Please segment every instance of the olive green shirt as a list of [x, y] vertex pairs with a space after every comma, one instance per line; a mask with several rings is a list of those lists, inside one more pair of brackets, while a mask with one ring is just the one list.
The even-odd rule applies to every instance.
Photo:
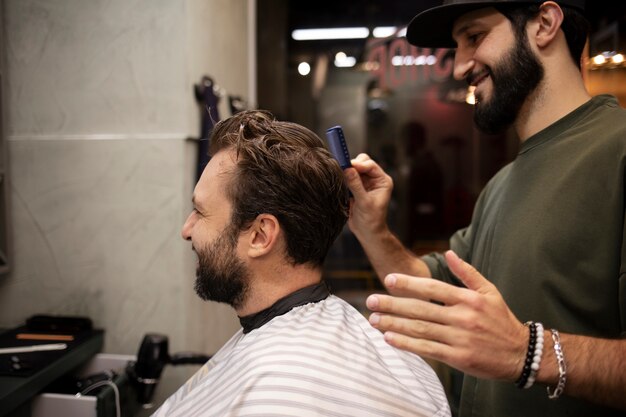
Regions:
[[[614, 97], [603, 95], [594, 98], [571, 113], [525, 141], [516, 159], [500, 171], [488, 184], [478, 199], [470, 226], [457, 232], [451, 239], [451, 248], [495, 284], [519, 321], [533, 320], [566, 333], [616, 339], [626, 335], [626, 256], [625, 197], [626, 175], [626, 110], [620, 108]], [[538, 384], [527, 390], [517, 388], [510, 382], [491, 381], [465, 376], [461, 399], [460, 416], [605, 416], [626, 414], [562, 395], [558, 400], [548, 400], [545, 386]], [[423, 257], [435, 278], [459, 284], [451, 275], [441, 254]], [[546, 348], [552, 349], [552, 342], [546, 342]], [[567, 362], [567, 345], [564, 351]]]

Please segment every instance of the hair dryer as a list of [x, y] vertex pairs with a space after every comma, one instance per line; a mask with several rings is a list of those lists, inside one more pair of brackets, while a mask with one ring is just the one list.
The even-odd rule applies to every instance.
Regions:
[[166, 364], [178, 365], [191, 364], [203, 364], [209, 360], [210, 356], [202, 354], [184, 352], [170, 356], [168, 350], [168, 337], [164, 335], [151, 333], [145, 335], [139, 349], [137, 356], [137, 360], [128, 364], [126, 372], [136, 388], [138, 402], [148, 408], [162, 372]]

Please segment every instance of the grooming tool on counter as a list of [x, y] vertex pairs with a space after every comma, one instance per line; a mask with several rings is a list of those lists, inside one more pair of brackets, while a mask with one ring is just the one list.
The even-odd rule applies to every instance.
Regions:
[[9, 354], [26, 353], [43, 351], [62, 350], [67, 349], [67, 344], [63, 343], [58, 343], [56, 344], [42, 344], [38, 345], [24, 346], [4, 348], [0, 348], [0, 355], [5, 354]]
[[24, 333], [20, 333], [16, 335], [16, 340], [34, 340], [57, 341], [72, 341], [76, 338], [72, 335], [50, 334]]
[[161, 374], [165, 365], [184, 365], [193, 364], [200, 365], [206, 363], [211, 357], [207, 355], [199, 353], [183, 352], [169, 355], [169, 338], [165, 335], [154, 333], [150, 333], [145, 335], [141, 343], [137, 356], [137, 360], [130, 362], [126, 368], [126, 374], [134, 385], [136, 389], [137, 396], [139, 403], [144, 404], [145, 408], [149, 408], [155, 390], [160, 380]]

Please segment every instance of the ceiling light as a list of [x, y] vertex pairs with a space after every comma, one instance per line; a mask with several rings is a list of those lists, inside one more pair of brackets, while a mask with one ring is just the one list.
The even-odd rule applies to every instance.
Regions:
[[404, 57], [402, 56], [394, 56], [393, 58], [392, 56], [391, 62], [393, 66], [400, 66], [404, 65]]
[[369, 30], [364, 27], [351, 27], [347, 28], [327, 28], [305, 29], [297, 29], [292, 32], [292, 38], [299, 41], [308, 40], [322, 40], [345, 39], [363, 39], [369, 37]]
[[345, 53], [343, 57], [343, 58], [339, 59], [335, 58], [334, 65], [337, 67], [342, 67], [346, 68], [347, 67], [351, 67], [355, 66], [356, 62], [356, 58], [352, 56], [345, 56]]
[[298, 71], [300, 75], [305, 76], [309, 74], [311, 69], [309, 64], [306, 62], [301, 62], [298, 66]]
[[601, 54], [597, 55], [593, 58], [593, 60], [594, 64], [599, 65], [601, 65], [605, 63], [606, 62], [606, 58]]
[[365, 62], [363, 68], [366, 71], [375, 71], [379, 69], [380, 68], [380, 64], [377, 62], [371, 61], [367, 61], [369, 62]]
[[393, 26], [386, 26], [384, 27], [375, 27], [372, 32], [373, 36], [376, 38], [386, 38], [391, 36], [395, 34], [397, 30], [397, 27]]
[[436, 56], [432, 55], [426, 56], [422, 55], [415, 57], [410, 55], [406, 56], [400, 56], [398, 55], [391, 58], [391, 62], [393, 66], [407, 66], [416, 65], [418, 66], [427, 65], [431, 66], [436, 64], [437, 60]]
[[588, 61], [588, 66], [591, 70], [604, 69], [611, 70], [609, 69], [624, 68], [626, 60], [622, 53], [615, 51], [605, 51], [600, 53], [599, 53]]

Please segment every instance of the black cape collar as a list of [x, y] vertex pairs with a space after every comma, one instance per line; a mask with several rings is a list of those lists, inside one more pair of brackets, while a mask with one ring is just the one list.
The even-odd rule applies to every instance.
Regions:
[[275, 317], [285, 314], [296, 307], [310, 303], [315, 303], [326, 299], [330, 294], [329, 290], [325, 283], [321, 283], [306, 287], [296, 291], [278, 300], [271, 306], [257, 313], [242, 317], [239, 317], [240, 323], [242, 325], [244, 334], [248, 333], [253, 330], [261, 327]]

